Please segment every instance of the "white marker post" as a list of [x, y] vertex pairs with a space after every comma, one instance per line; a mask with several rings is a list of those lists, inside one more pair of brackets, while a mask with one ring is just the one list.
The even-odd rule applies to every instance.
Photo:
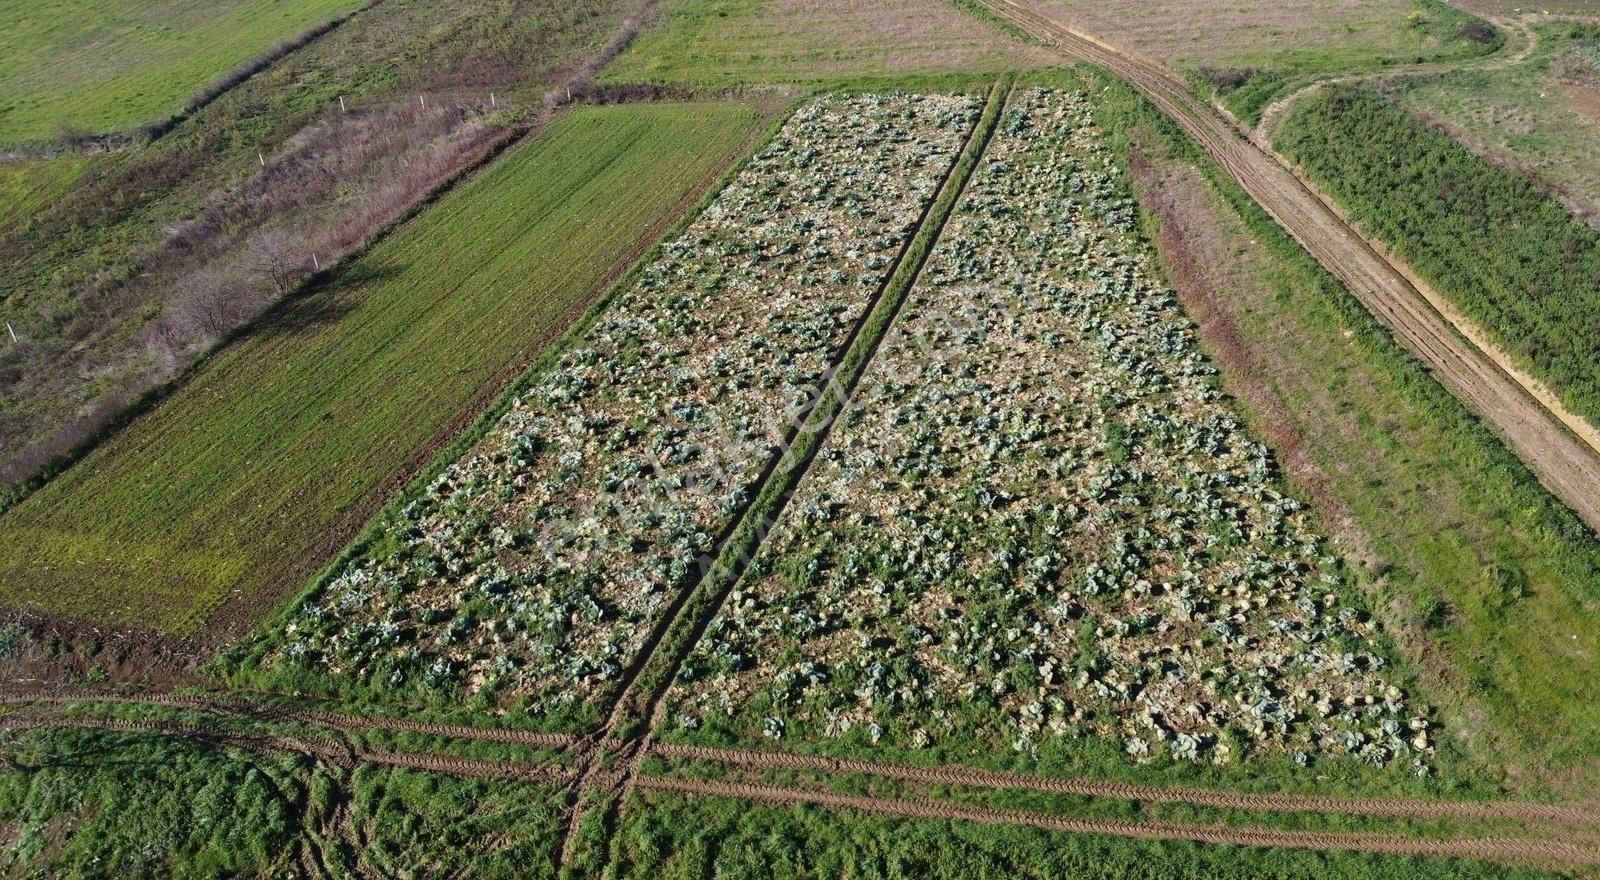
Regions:
[[320, 262], [316, 253], [312, 253], [313, 259], [314, 267], [316, 271], [320, 271]]
[[495, 95], [492, 91], [490, 95], [491, 103], [491, 107], [493, 108], [497, 107], [497, 104]]
[[6, 326], [12, 342], [14, 343], [18, 342], [17, 336], [12, 326], [9, 322], [6, 322]]
[[425, 97], [419, 94], [419, 105], [424, 109], [426, 108]]
[[264, 168], [265, 164], [264, 159], [264, 155], [258, 150], [258, 159], [260, 166]]
[[339, 102], [341, 109], [342, 113], [346, 112], [345, 98], [341, 95], [339, 98]]

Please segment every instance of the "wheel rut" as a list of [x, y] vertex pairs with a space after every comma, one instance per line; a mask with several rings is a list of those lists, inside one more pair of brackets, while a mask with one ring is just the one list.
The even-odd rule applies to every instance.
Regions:
[[1173, 822], [1074, 818], [1041, 812], [988, 808], [924, 798], [888, 798], [742, 782], [729, 782], [645, 776], [636, 782], [640, 789], [709, 797], [729, 798], [776, 806], [805, 805], [921, 820], [953, 820], [992, 824], [1017, 825], [1058, 832], [1107, 835], [1142, 840], [1184, 840], [1205, 844], [1321, 850], [1349, 850], [1399, 856], [1450, 857], [1548, 865], [1585, 866], [1600, 864], [1600, 849], [1591, 844], [1563, 840], [1500, 837], [1433, 838], [1369, 832], [1326, 832]]

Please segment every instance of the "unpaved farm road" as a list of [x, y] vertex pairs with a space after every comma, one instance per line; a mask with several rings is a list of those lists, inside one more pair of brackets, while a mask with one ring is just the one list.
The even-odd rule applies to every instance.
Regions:
[[[775, 786], [764, 781], [735, 778], [709, 781], [632, 772], [616, 765], [609, 772], [629, 776], [628, 785], [641, 791], [666, 790], [692, 795], [736, 798], [777, 805], [807, 804], [834, 809], [851, 809], [903, 818], [944, 819], [1021, 825], [1054, 831], [1251, 846], [1350, 850], [1401, 855], [1446, 856], [1559, 866], [1600, 866], [1600, 813], [1592, 805], [1491, 801], [1431, 801], [1419, 799], [1241, 792], [1180, 786], [1145, 785], [1090, 778], [1054, 778], [953, 766], [926, 767], [893, 762], [821, 757], [787, 752], [649, 743], [640, 748], [637, 756], [714, 763], [732, 771], [805, 770], [833, 777], [865, 775], [922, 786], [955, 786], [988, 791], [1023, 790], [1150, 804], [1178, 804], [1261, 813], [1298, 813], [1434, 821], [1507, 821], [1520, 823], [1528, 833], [1497, 837], [1421, 837], [1398, 833], [1295, 831], [1249, 826], [1151, 820], [1078, 819], [1045, 812], [1001, 809], [914, 795], [893, 798], [846, 794], [826, 788]], [[228, 703], [228, 715], [266, 720], [293, 720], [326, 727], [327, 733], [280, 734], [241, 731], [208, 721], [141, 720], [68, 714], [49, 703], [5, 702], [30, 712], [0, 718], [0, 729], [67, 727], [192, 738], [264, 752], [303, 754], [344, 768], [364, 763], [421, 770], [466, 778], [493, 778], [571, 787], [592, 774], [579, 765], [551, 760], [473, 759], [446, 752], [390, 750], [357, 744], [339, 735], [392, 728], [391, 720], [317, 712], [286, 714], [276, 707], [252, 716], [243, 701]], [[505, 742], [505, 731], [449, 726], [451, 737]], [[568, 822], [585, 806], [570, 803]], [[570, 757], [583, 749], [583, 742], [572, 740]]]
[[1522, 370], [1447, 301], [1361, 235], [1282, 158], [1252, 143], [1211, 107], [1190, 95], [1183, 82], [1167, 69], [1090, 37], [1020, 0], [977, 0], [980, 4], [1042, 42], [1108, 70], [1132, 84], [1178, 124], [1280, 224], [1425, 363], [1446, 388], [1487, 421], [1541, 482], [1594, 530], [1600, 534], [1600, 432], [1566, 408], [1550, 391]]

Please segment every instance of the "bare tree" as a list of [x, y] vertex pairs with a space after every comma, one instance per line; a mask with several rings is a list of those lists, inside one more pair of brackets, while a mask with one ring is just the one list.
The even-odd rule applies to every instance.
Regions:
[[305, 242], [298, 236], [283, 229], [269, 229], [254, 236], [248, 244], [246, 264], [251, 271], [263, 277], [270, 283], [277, 299], [288, 295], [305, 272], [307, 262]]

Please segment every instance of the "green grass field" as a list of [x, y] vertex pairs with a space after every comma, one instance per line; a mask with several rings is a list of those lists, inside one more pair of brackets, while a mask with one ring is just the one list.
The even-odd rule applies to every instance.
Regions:
[[331, 529], [364, 521], [383, 489], [453, 421], [481, 407], [497, 376], [536, 353], [555, 323], [656, 240], [697, 186], [729, 163], [763, 117], [742, 103], [688, 103], [584, 109], [568, 115], [368, 253], [324, 289], [289, 306], [250, 336], [214, 357], [174, 395], [0, 518], [0, 591], [21, 607], [106, 623], [193, 634], [224, 599], [243, 595], [270, 604], [339, 548], [328, 544]]
[[[396, 877], [472, 876], [492, 879], [551, 875], [559, 832], [559, 792], [548, 787], [498, 780], [466, 780], [421, 771], [361, 764], [350, 770], [181, 738], [43, 728], [0, 738], [0, 860], [0, 874], [9, 877], [147, 877], [192, 878], [292, 876], [303, 855], [326, 864], [331, 876], [362, 876], [358, 868]], [[331, 814], [342, 807], [349, 822], [333, 821]]]
[[1600, 80], [1593, 72], [1600, 55], [1600, 27], [1545, 24], [1535, 28], [1539, 43], [1527, 61], [1514, 66], [1398, 80], [1385, 90], [1406, 109], [1447, 127], [1451, 134], [1480, 154], [1538, 175], [1541, 185], [1554, 190], [1591, 219], [1600, 217], [1600, 126], [1595, 125], [1600, 109]]
[[80, 180], [93, 160], [85, 156], [69, 155], [53, 159], [29, 160], [0, 164], [0, 229], [23, 223], [37, 211], [60, 197]]
[[652, 792], [636, 796], [615, 834], [607, 877], [670, 880], [714, 876], [723, 880], [770, 880], [805, 877], [899, 878], [992, 878], [1031, 877], [1112, 878], [1295, 878], [1531, 878], [1554, 875], [1461, 860], [1401, 858], [1334, 851], [1324, 852], [1196, 845], [1188, 842], [1151, 842], [956, 821], [902, 820], [846, 811], [829, 812], [806, 806], [772, 807], [718, 798], [688, 798], [675, 794]]
[[42, 3], [7, 3], [0, 12], [0, 143], [51, 138], [65, 125], [96, 132], [126, 129], [179, 110], [187, 99], [226, 71], [314, 25], [358, 6], [358, 0], [147, 0], [110, 4], [71, 0], [52, 0]]

